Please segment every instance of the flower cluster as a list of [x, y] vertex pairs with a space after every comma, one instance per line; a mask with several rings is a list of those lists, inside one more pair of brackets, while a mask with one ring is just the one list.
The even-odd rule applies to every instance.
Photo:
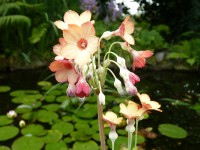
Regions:
[[[114, 78], [114, 84], [120, 96], [121, 95], [127, 94], [131, 96], [135, 95], [138, 96], [141, 102], [142, 106], [139, 105], [134, 102], [130, 101], [127, 102], [127, 106], [124, 104], [120, 104], [120, 111], [127, 119], [127, 131], [134, 132], [134, 120], [140, 120], [144, 114], [150, 110], [155, 110], [160, 111], [160, 105], [154, 101], [150, 101], [148, 94], [139, 94], [135, 84], [140, 82], [140, 77], [127, 68], [126, 65], [125, 59], [113, 51], [112, 50], [114, 44], [119, 44], [123, 50], [127, 51], [133, 58], [132, 70], [144, 67], [146, 62], [146, 58], [150, 58], [153, 54], [150, 50], [140, 51], [135, 50], [130, 46], [135, 44], [134, 38], [130, 35], [134, 32], [134, 23], [128, 15], [117, 29], [113, 31], [105, 31], [100, 38], [96, 36], [94, 25], [94, 21], [91, 20], [91, 13], [88, 9], [79, 15], [76, 11], [68, 10], [64, 15], [63, 21], [59, 20], [54, 22], [55, 26], [61, 30], [63, 34], [63, 36], [59, 38], [59, 43], [53, 47], [53, 51], [55, 54], [55, 60], [51, 63], [49, 67], [52, 72], [55, 72], [55, 77], [58, 82], [69, 83], [66, 92], [69, 97], [79, 97], [81, 100], [89, 96], [92, 90], [97, 95], [98, 103], [98, 109], [103, 109], [101, 105], [105, 105], [106, 101], [103, 88], [106, 80], [107, 73], [110, 72]], [[122, 118], [118, 118], [113, 112], [107, 112], [105, 115], [101, 114], [103, 119], [111, 126], [111, 132], [109, 136], [114, 141], [117, 137], [115, 130], [115, 126], [121, 122]], [[115, 42], [111, 44], [107, 51], [102, 52], [100, 44], [103, 39], [107, 40], [118, 35], [125, 42]], [[111, 63], [115, 64], [119, 69], [119, 74], [117, 77], [109, 67]], [[104, 55], [102, 60], [101, 53], [105, 54]], [[118, 80], [118, 76], [122, 78]], [[114, 56], [114, 59], [110, 56]]]

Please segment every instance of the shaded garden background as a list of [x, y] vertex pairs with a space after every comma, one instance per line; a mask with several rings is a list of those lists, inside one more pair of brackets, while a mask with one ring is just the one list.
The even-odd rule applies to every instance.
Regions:
[[[50, 142], [55, 143], [59, 141], [60, 147], [67, 145], [72, 147], [76, 150], [75, 142], [84, 141], [90, 138], [98, 143], [98, 136], [97, 120], [89, 118], [84, 118], [84, 110], [80, 109], [80, 113], [71, 115], [79, 107], [79, 103], [78, 99], [70, 99], [66, 98], [66, 85], [60, 86], [55, 86], [55, 81], [50, 74], [48, 67], [54, 58], [52, 47], [58, 43], [58, 38], [63, 35], [52, 22], [63, 19], [63, 14], [69, 9], [74, 10], [80, 13], [83, 11], [83, 2], [88, 0], [4, 0], [0, 0], [0, 85], [7, 85], [11, 87], [10, 93], [0, 93], [0, 103], [1, 107], [0, 112], [5, 114], [10, 109], [14, 109], [23, 114], [12, 123], [18, 127], [18, 122], [21, 118], [25, 120], [33, 126], [34, 121], [42, 126], [40, 129], [44, 135], [39, 134], [38, 131], [34, 134], [42, 137], [46, 144], [43, 148], [48, 149], [54, 145], [49, 144], [45, 134], [50, 133], [48, 129], [58, 129], [60, 119], [66, 123], [60, 123], [69, 127], [72, 123], [75, 132], [71, 133], [67, 133], [61, 129], [63, 138], [51, 139]], [[176, 149], [178, 148], [195, 150], [199, 148], [200, 141], [199, 140], [200, 132], [198, 119], [200, 119], [200, 80], [199, 76], [200, 54], [200, 0], [152, 0], [152, 2], [144, 0], [136, 0], [140, 5], [140, 14], [131, 16], [135, 23], [135, 30], [133, 35], [137, 44], [132, 47], [138, 50], [144, 50], [149, 49], [154, 52], [154, 56], [147, 60], [147, 66], [143, 69], [136, 70], [142, 81], [137, 87], [142, 92], [146, 92], [150, 94], [152, 98], [159, 101], [162, 105], [163, 113], [153, 113], [151, 117], [141, 122], [140, 134], [147, 138], [146, 142], [141, 141], [141, 147], [160, 150]], [[93, 17], [97, 34], [99, 37], [104, 31], [111, 30], [115, 30], [120, 24], [124, 17], [118, 14], [113, 20], [112, 4], [107, 10], [109, 0], [96, 0], [97, 7], [93, 8]], [[160, 123], [172, 123], [180, 126], [188, 131], [188, 136], [184, 139], [175, 139], [165, 138], [158, 133], [157, 128]], [[22, 103], [10, 103], [11, 101], [26, 100], [26, 98], [34, 101], [34, 107], [32, 103], [23, 102], [22, 105], [30, 105], [33, 112], [41, 114], [41, 118], [32, 118], [29, 120], [22, 112], [28, 112], [31, 110], [21, 110], [16, 107]], [[119, 112], [116, 106], [122, 99], [113, 100], [116, 95], [115, 91], [106, 91], [108, 107], [114, 106], [113, 111]], [[92, 95], [88, 100], [88, 104], [81, 106], [84, 108], [88, 108], [92, 109], [92, 117], [95, 117], [95, 99]], [[61, 118], [54, 118], [43, 116], [44, 111], [53, 111]], [[12, 139], [2, 143], [0, 141], [0, 145], [11, 146], [14, 140]], [[94, 128], [94, 131], [85, 135], [84, 130]], [[121, 126], [119, 129], [120, 136], [126, 134]], [[114, 89], [110, 79], [107, 87]], [[153, 128], [153, 132], [144, 129], [149, 126]], [[123, 8], [123, 13], [128, 14], [127, 8]], [[102, 41], [102, 47], [103, 49], [107, 41]], [[24, 128], [21, 134], [25, 135], [27, 131]], [[129, 62], [132, 58], [126, 58], [127, 62], [131, 65]], [[61, 134], [56, 132], [51, 132], [57, 136]], [[127, 57], [125, 52], [120, 54]], [[18, 90], [23, 90], [20, 95]], [[53, 87], [55, 89], [47, 91]], [[35, 91], [25, 91], [30, 89]], [[63, 129], [67, 128], [60, 125]], [[1, 119], [5, 119], [5, 115]], [[153, 138], [156, 134], [156, 139]], [[40, 80], [49, 81], [44, 82]]]

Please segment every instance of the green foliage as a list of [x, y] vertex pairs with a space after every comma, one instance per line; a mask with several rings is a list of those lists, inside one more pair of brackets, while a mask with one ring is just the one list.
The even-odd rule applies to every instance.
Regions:
[[197, 39], [185, 40], [180, 42], [180, 43], [173, 45], [170, 47], [170, 51], [168, 55], [168, 58], [171, 59], [181, 59], [188, 63], [188, 64], [192, 66], [194, 65], [199, 66], [200, 64], [200, 48], [199, 50], [200, 44], [200, 38], [195, 38]]

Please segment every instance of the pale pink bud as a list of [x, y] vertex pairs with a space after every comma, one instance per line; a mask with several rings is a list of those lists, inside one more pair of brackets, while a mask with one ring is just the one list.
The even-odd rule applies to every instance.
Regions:
[[132, 84], [134, 84], [138, 82], [140, 82], [140, 78], [135, 74], [131, 72], [129, 72], [129, 79]]
[[137, 89], [128, 79], [126, 82], [125, 80], [125, 84], [126, 92], [129, 94], [127, 95], [132, 95], [130, 96], [135, 95], [137, 94]]
[[117, 56], [117, 62], [121, 67], [126, 68], [125, 59], [119, 56]]
[[75, 92], [76, 96], [81, 97], [79, 98], [88, 97], [90, 94], [91, 89], [89, 85], [82, 76], [77, 83], [75, 87]]
[[75, 91], [75, 85], [73, 84], [69, 84], [67, 89], [66, 92], [66, 93], [68, 97], [72, 97], [76, 96]]
[[105, 96], [101, 91], [98, 96], [99, 100], [99, 102], [101, 105], [105, 105]]
[[115, 78], [114, 85], [115, 86], [117, 90], [120, 95], [124, 95], [124, 90], [123, 90], [121, 81], [119, 79]]

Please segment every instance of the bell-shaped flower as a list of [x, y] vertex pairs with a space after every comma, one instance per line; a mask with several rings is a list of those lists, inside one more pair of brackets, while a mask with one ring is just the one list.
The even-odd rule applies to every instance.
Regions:
[[132, 101], [127, 101], [127, 105], [126, 105], [122, 103], [120, 105], [120, 113], [122, 113], [131, 123], [132, 121], [133, 120], [139, 118], [142, 116], [145, 110], [141, 109], [141, 106], [136, 103]]
[[119, 28], [120, 29], [118, 29], [115, 31], [114, 31], [113, 35], [120, 36], [123, 40], [132, 45], [134, 45], [135, 42], [133, 37], [130, 35], [133, 33], [134, 29], [134, 23], [131, 21], [129, 21], [130, 17], [131, 16], [127, 16], [123, 22], [121, 24]]
[[146, 111], [151, 110], [156, 110], [162, 112], [162, 110], [158, 108], [162, 107], [161, 106], [158, 102], [154, 101], [151, 101], [149, 95], [145, 94], [141, 94], [137, 93], [138, 98], [139, 98], [142, 105], [142, 108], [146, 110]]
[[76, 96], [81, 98], [88, 97], [90, 95], [91, 89], [89, 85], [83, 77], [80, 77], [79, 80], [75, 86], [75, 92]]
[[121, 117], [117, 117], [117, 115], [113, 112], [110, 111], [106, 112], [105, 116], [103, 113], [103, 120], [107, 122], [110, 126], [112, 129], [113, 125], [115, 128], [115, 126], [120, 124], [121, 123], [123, 118]]
[[114, 85], [120, 95], [124, 95], [124, 90], [123, 90], [121, 81], [119, 79], [115, 78]]
[[75, 91], [75, 85], [73, 84], [69, 84], [67, 89], [66, 92], [67, 96], [70, 97], [75, 97], [76, 96]]
[[61, 55], [61, 51], [62, 45], [63, 47], [66, 43], [67, 42], [63, 39], [65, 38], [59, 38], [59, 44], [58, 44], [53, 47], [53, 51], [57, 56], [56, 55], [55, 60], [62, 60], [65, 58]]
[[64, 17], [64, 22], [60, 20], [54, 22], [54, 23], [59, 29], [64, 30], [68, 30], [69, 28], [68, 24], [69, 25], [70, 24], [74, 24], [80, 26], [84, 23], [89, 22], [91, 19], [91, 12], [87, 10], [88, 11], [85, 11], [79, 15], [77, 12], [71, 10], [67, 10], [69, 11], [65, 12]]
[[145, 66], [146, 62], [146, 58], [148, 58], [152, 56], [153, 54], [150, 50], [140, 51], [132, 50], [131, 52], [133, 56], [133, 62], [132, 69], [134, 70], [136, 68], [141, 68]]
[[99, 102], [101, 105], [105, 105], [105, 96], [101, 91], [98, 96]]
[[73, 65], [70, 61], [66, 60], [58, 60], [53, 62], [52, 62], [49, 67], [52, 72], [55, 72], [55, 77], [58, 82], [70, 82], [68, 83], [72, 84], [76, 83], [79, 76]]
[[93, 24], [92, 24], [89, 22], [85, 23], [80, 26], [74, 25], [69, 25], [69, 30], [64, 30], [63, 33], [64, 39], [66, 40], [67, 44], [62, 47], [61, 51], [61, 55], [65, 57], [67, 59], [74, 59], [75, 63], [79, 65], [79, 67], [82, 67], [91, 61], [91, 55], [95, 53], [97, 51], [98, 41], [99, 38], [95, 36], [95, 30]]

